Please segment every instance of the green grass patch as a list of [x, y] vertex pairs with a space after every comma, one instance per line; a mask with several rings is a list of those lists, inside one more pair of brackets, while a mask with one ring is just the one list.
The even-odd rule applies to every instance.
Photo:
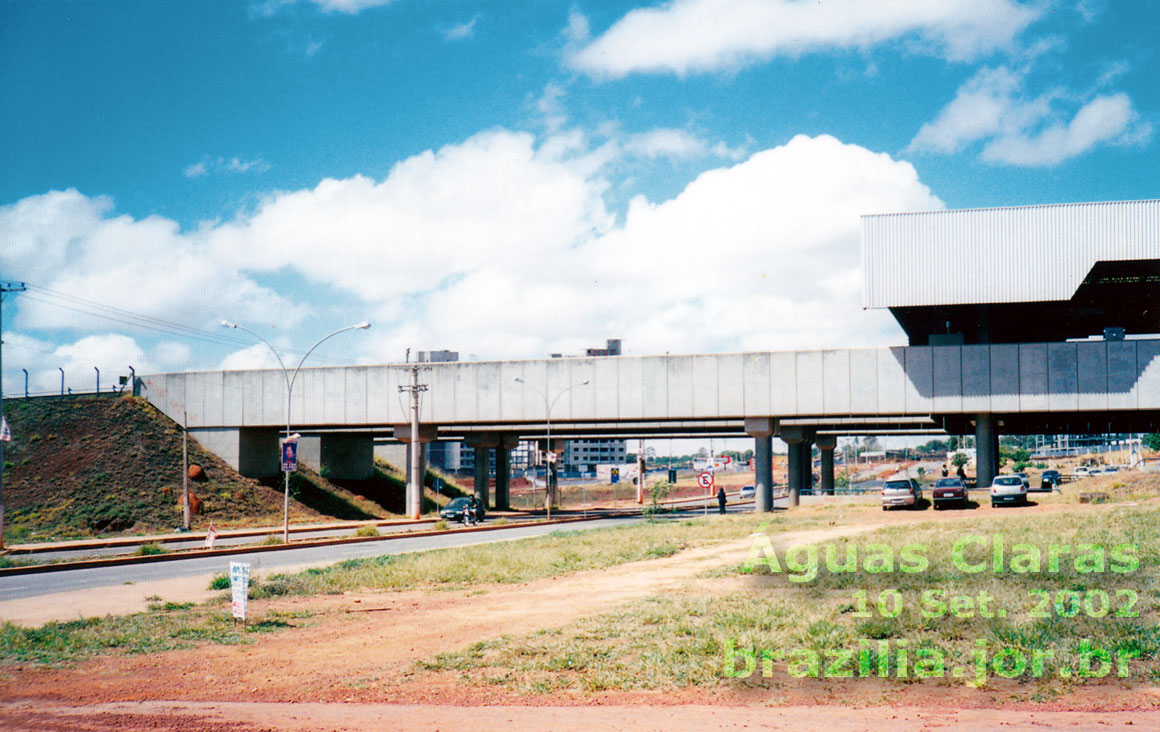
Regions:
[[805, 524], [780, 517], [760, 520], [750, 514], [689, 520], [631, 524], [604, 529], [567, 531], [557, 530], [546, 536], [479, 546], [346, 560], [326, 568], [315, 568], [291, 575], [278, 574], [254, 583], [250, 595], [255, 598], [286, 595], [332, 594], [363, 589], [403, 590], [424, 587], [459, 587], [487, 583], [517, 583], [584, 570], [603, 568], [629, 562], [670, 556], [685, 548], [704, 543], [744, 538], [760, 524], [772, 521], [771, 530], [795, 528]]
[[[1160, 677], [1160, 542], [1160, 511], [1127, 508], [1112, 512], [988, 517], [965, 523], [932, 522], [887, 528], [854, 538], [833, 540], [815, 548], [819, 571], [811, 576], [808, 550], [777, 554], [781, 571], [714, 571], [700, 574], [698, 590], [651, 597], [562, 628], [482, 642], [461, 651], [442, 654], [418, 664], [424, 670], [457, 671], [464, 683], [501, 686], [532, 695], [564, 689], [585, 692], [693, 687], [779, 687], [794, 675], [810, 675], [809, 663], [791, 667], [791, 661], [816, 654], [819, 689], [825, 684], [827, 654], [865, 649], [872, 677], [884, 658], [894, 683], [913, 683], [916, 654], [944, 659], [945, 675], [930, 682], [991, 686], [996, 679], [995, 658], [1025, 658], [1025, 664], [999, 663], [1001, 672], [1025, 684], [1034, 698], [1047, 699], [1088, 680], [1079, 669], [1099, 670], [1105, 657], [1112, 665], [1094, 679], [1117, 680], [1119, 653], [1127, 654], [1128, 679], [1153, 685]], [[1139, 566], [1131, 571], [1086, 571], [1074, 561], [1082, 545], [1098, 545], [1106, 549], [1134, 543]], [[1016, 544], [1035, 544], [1044, 554], [1040, 572], [1014, 572], [1012, 558], [1027, 551]], [[894, 571], [869, 571], [864, 563], [872, 545], [888, 546], [895, 557]], [[920, 547], [929, 564], [920, 571], [902, 572], [898, 558], [905, 547]], [[850, 573], [827, 570], [827, 545], [839, 563], [851, 548], [860, 557]], [[972, 654], [981, 642], [987, 650], [987, 677], [979, 685]], [[907, 645], [911, 673], [904, 679], [898, 677], [897, 650], [903, 640]], [[983, 537], [987, 544], [969, 544], [962, 561], [955, 562], [955, 545], [967, 535]], [[1046, 556], [1049, 545], [1072, 546], [1052, 572]], [[765, 672], [760, 654], [762, 650], [786, 654]], [[1002, 562], [995, 568], [997, 537], [1003, 537]], [[744, 649], [727, 667], [726, 648]], [[757, 664], [746, 674], [746, 653], [753, 653]], [[989, 597], [987, 614], [980, 613], [979, 597]], [[952, 679], [953, 666], [965, 667], [962, 679]], [[957, 612], [951, 610], [953, 597], [964, 597]], [[718, 589], [703, 591], [706, 581]]]
[[228, 611], [193, 606], [188, 603], [163, 603], [150, 612], [127, 615], [49, 623], [39, 628], [26, 628], [7, 623], [0, 626], [0, 664], [29, 663], [53, 665], [70, 664], [97, 655], [150, 653], [190, 647], [202, 642], [230, 645], [250, 642], [246, 637], [248, 633], [263, 632], [290, 626], [290, 620], [284, 617], [262, 616], [255, 618], [244, 626], [233, 619]]
[[355, 537], [375, 537], [380, 536], [379, 530], [374, 525], [365, 525], [358, 528], [355, 533]]
[[143, 556], [149, 556], [167, 553], [167, 550], [159, 544], [155, 542], [149, 542], [141, 545], [137, 550], [137, 554]]

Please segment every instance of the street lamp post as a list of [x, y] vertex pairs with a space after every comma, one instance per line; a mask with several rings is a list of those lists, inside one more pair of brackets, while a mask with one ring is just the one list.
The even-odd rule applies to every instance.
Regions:
[[[546, 411], [546, 452], [555, 455], [551, 448], [550, 431], [550, 416], [556, 402], [561, 396], [575, 388], [590, 384], [588, 380], [574, 384], [562, 390], [550, 401], [545, 393], [519, 377], [515, 377], [514, 381], [532, 389], [544, 399]], [[551, 475], [552, 475], [551, 464], [545, 456], [546, 516], [550, 520], [552, 496]]]
[[[319, 345], [334, 336], [347, 331], [357, 329], [365, 329], [370, 327], [370, 322], [364, 322], [338, 329], [325, 336], [308, 349], [299, 362], [292, 374], [289, 373], [278, 351], [262, 336], [246, 327], [224, 320], [220, 323], [223, 327], [243, 330], [257, 338], [268, 347], [275, 356], [279, 364], [285, 380], [287, 391], [286, 414], [286, 440], [291, 439], [291, 407], [292, 389], [298, 373], [306, 359]], [[283, 539], [284, 543], [288, 543], [289, 505], [289, 494], [290, 472], [284, 470], [284, 508]]]

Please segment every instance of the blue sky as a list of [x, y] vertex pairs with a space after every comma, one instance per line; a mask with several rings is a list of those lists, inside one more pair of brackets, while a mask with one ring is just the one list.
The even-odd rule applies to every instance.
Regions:
[[4, 393], [20, 393], [27, 368], [33, 392], [59, 388], [61, 367], [70, 386], [90, 388], [96, 365], [104, 374], [269, 365], [270, 354], [216, 325], [223, 318], [249, 325], [280, 347], [301, 351], [334, 328], [367, 319], [375, 326], [327, 343], [316, 363], [401, 361], [405, 349], [448, 348], [474, 358], [518, 358], [577, 351], [620, 336], [630, 354], [896, 344], [904, 338], [887, 313], [861, 310], [857, 216], [892, 211], [1156, 197], [1160, 5], [1148, 2], [961, 0], [878, 3], [861, 0], [676, 0], [670, 3], [369, 0], [230, 2], [3, 2], [0, 8], [0, 213], [0, 279], [29, 281], [37, 289], [4, 299]]

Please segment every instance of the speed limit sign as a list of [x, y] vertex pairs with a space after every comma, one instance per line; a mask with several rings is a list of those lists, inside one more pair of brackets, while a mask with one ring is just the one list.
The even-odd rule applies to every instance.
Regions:
[[708, 471], [704, 471], [699, 474], [697, 479], [699, 486], [705, 489], [708, 489], [712, 487], [714, 483], [714, 478], [712, 473]]

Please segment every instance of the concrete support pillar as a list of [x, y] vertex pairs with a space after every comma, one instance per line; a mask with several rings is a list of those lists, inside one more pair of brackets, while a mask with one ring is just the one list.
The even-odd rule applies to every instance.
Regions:
[[410, 446], [415, 441], [419, 442], [418, 459], [419, 479], [417, 483], [409, 477], [417, 474], [414, 471], [414, 459], [412, 450], [407, 450], [407, 473], [406, 514], [412, 518], [418, 518], [421, 511], [423, 485], [426, 473], [426, 459], [424, 445], [437, 439], [437, 425], [421, 425], [413, 441], [413, 427], [409, 424], [393, 425], [394, 438]]
[[814, 493], [812, 458], [813, 439], [812, 434], [807, 433], [806, 437], [799, 446], [801, 453], [801, 459], [800, 464], [802, 471], [802, 490], [811, 495]]
[[828, 495], [834, 495], [834, 453], [837, 443], [837, 438], [833, 435], [818, 435], [817, 442], [821, 455], [820, 480], [820, 493]]
[[473, 433], [466, 436], [464, 441], [466, 445], [474, 450], [474, 493], [485, 506], [489, 506], [490, 482], [490, 449], [497, 447], [500, 441], [500, 436], [492, 431], [483, 433]]
[[496, 485], [494, 500], [494, 509], [499, 510], [510, 510], [510, 485], [511, 467], [510, 460], [511, 450], [518, 446], [519, 440], [518, 435], [510, 434], [502, 434], [499, 438], [496, 448], [496, 467], [495, 471]]
[[369, 480], [373, 475], [374, 464], [373, 451], [373, 436], [368, 434], [338, 434], [322, 435], [320, 442], [320, 464], [319, 471], [324, 477], [351, 480]]
[[494, 498], [494, 508], [498, 510], [510, 510], [510, 478], [511, 474], [510, 461], [511, 454], [509, 449], [500, 446], [496, 451], [496, 466], [495, 470], [496, 480], [496, 486]]
[[238, 432], [238, 472], [247, 477], [268, 477], [278, 475], [281, 468], [279, 439], [282, 432], [276, 429], [256, 428], [240, 428]]
[[490, 448], [481, 446], [474, 446], [474, 493], [485, 506], [489, 505], [490, 452]]
[[205, 448], [214, 453], [245, 477], [256, 478], [266, 478], [280, 475], [280, 454], [279, 441], [282, 431], [276, 428], [195, 428], [189, 430], [189, 435]]
[[994, 478], [998, 473], [998, 434], [996, 422], [993, 414], [977, 414], [975, 422], [976, 452], [976, 474], [978, 487], [985, 488], [990, 486]]
[[800, 504], [800, 494], [803, 486], [802, 481], [802, 452], [800, 448], [805, 438], [805, 431], [799, 427], [780, 427], [779, 436], [787, 445], [788, 506], [793, 509]]
[[746, 419], [745, 424], [746, 433], [754, 437], [755, 443], [754, 455], [755, 459], [755, 498], [756, 504], [755, 511], [760, 513], [773, 511], [772, 474], [772, 436], [775, 427], [774, 420], [770, 418], [756, 418]]

